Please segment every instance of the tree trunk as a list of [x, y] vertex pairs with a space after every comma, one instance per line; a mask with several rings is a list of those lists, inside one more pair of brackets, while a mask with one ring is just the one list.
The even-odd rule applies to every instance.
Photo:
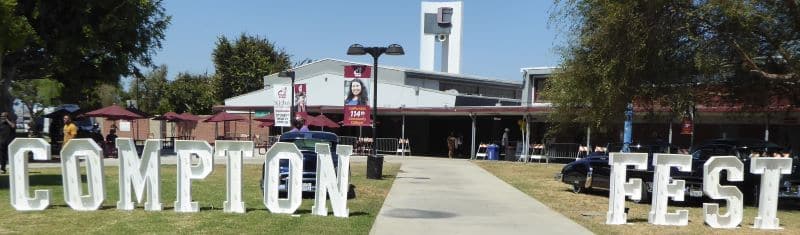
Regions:
[[0, 112], [7, 112], [11, 113], [13, 111], [12, 109], [10, 93], [10, 76], [5, 76], [2, 71], [3, 66], [4, 50], [0, 47]]

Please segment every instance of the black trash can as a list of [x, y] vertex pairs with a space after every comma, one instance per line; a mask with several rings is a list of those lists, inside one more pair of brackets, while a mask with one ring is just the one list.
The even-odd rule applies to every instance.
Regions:
[[384, 157], [380, 155], [378, 155], [374, 157], [372, 156], [368, 156], [367, 159], [367, 178], [370, 179], [382, 179], [382, 172]]

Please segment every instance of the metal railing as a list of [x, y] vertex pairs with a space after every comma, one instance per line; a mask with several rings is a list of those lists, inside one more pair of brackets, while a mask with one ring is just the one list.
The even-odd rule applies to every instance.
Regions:
[[355, 147], [358, 141], [358, 137], [346, 136], [339, 136], [338, 139], [338, 144], [341, 145], [350, 145]]
[[377, 138], [376, 145], [377, 151], [380, 153], [390, 153], [395, 154], [398, 147], [399, 139], [397, 138]]
[[546, 145], [544, 150], [547, 164], [552, 159], [556, 160], [563, 159], [576, 160], [580, 158], [580, 154], [579, 150], [580, 148], [580, 144], [574, 143], [550, 143]]

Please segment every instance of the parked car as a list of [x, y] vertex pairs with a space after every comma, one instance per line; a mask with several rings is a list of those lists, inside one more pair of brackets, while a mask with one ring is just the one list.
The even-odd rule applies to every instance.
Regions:
[[[695, 146], [691, 148], [692, 160], [692, 172], [673, 172], [672, 179], [681, 179], [686, 181], [686, 194], [691, 197], [699, 198], [705, 196], [702, 189], [703, 177], [703, 166], [708, 159], [713, 156], [735, 156], [743, 162], [744, 166], [744, 179], [740, 182], [727, 182], [727, 177], [721, 177], [721, 185], [735, 185], [741, 190], [744, 196], [744, 201], [749, 204], [757, 205], [759, 197], [760, 175], [750, 174], [750, 162], [753, 157], [773, 157], [777, 154], [782, 154], [786, 149], [776, 144], [756, 139], [745, 139], [717, 139], [708, 141]], [[798, 162], [793, 160], [793, 174], [789, 175], [782, 175], [780, 197], [800, 198], [800, 194], [798, 194], [798, 174], [794, 174], [798, 169]]]
[[[609, 152], [620, 152], [622, 148], [622, 143], [607, 144], [606, 152], [595, 152], [590, 154], [585, 158], [570, 163], [564, 166], [559, 176], [561, 181], [572, 186], [573, 192], [580, 193], [595, 189], [609, 190], [611, 167], [609, 161]], [[641, 178], [643, 182], [642, 187], [643, 187], [641, 201], [648, 202], [652, 191], [652, 182], [654, 169], [652, 165], [653, 154], [670, 152], [674, 153], [676, 149], [670, 146], [666, 143], [655, 143], [651, 144], [630, 144], [630, 152], [648, 153], [648, 167], [646, 171], [628, 169], [626, 178]]]
[[[303, 160], [302, 187], [303, 197], [313, 197], [316, 190], [317, 156], [315, 149], [316, 143], [325, 143], [330, 145], [333, 163], [334, 167], [338, 169], [338, 156], [336, 153], [336, 147], [338, 143], [338, 136], [334, 133], [318, 131], [312, 131], [302, 132], [296, 131], [282, 134], [279, 139], [279, 142], [294, 143], [303, 155]], [[289, 161], [281, 161], [279, 165], [280, 178], [279, 185], [279, 196], [284, 197], [287, 193], [287, 184], [289, 173]], [[350, 184], [348, 192], [348, 199], [356, 198], [356, 194], [354, 185]], [[264, 172], [264, 166], [262, 166], [262, 173], [261, 186], [263, 190]]]

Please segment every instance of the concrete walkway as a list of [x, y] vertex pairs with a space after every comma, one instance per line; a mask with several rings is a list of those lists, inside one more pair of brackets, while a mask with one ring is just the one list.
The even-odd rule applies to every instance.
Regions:
[[402, 164], [400, 171], [380, 212], [369, 234], [478, 234], [482, 235], [497, 234], [592, 234], [588, 230], [542, 204], [469, 161], [434, 158], [407, 157], [403, 158], [387, 158], [390, 162], [399, 160]]

